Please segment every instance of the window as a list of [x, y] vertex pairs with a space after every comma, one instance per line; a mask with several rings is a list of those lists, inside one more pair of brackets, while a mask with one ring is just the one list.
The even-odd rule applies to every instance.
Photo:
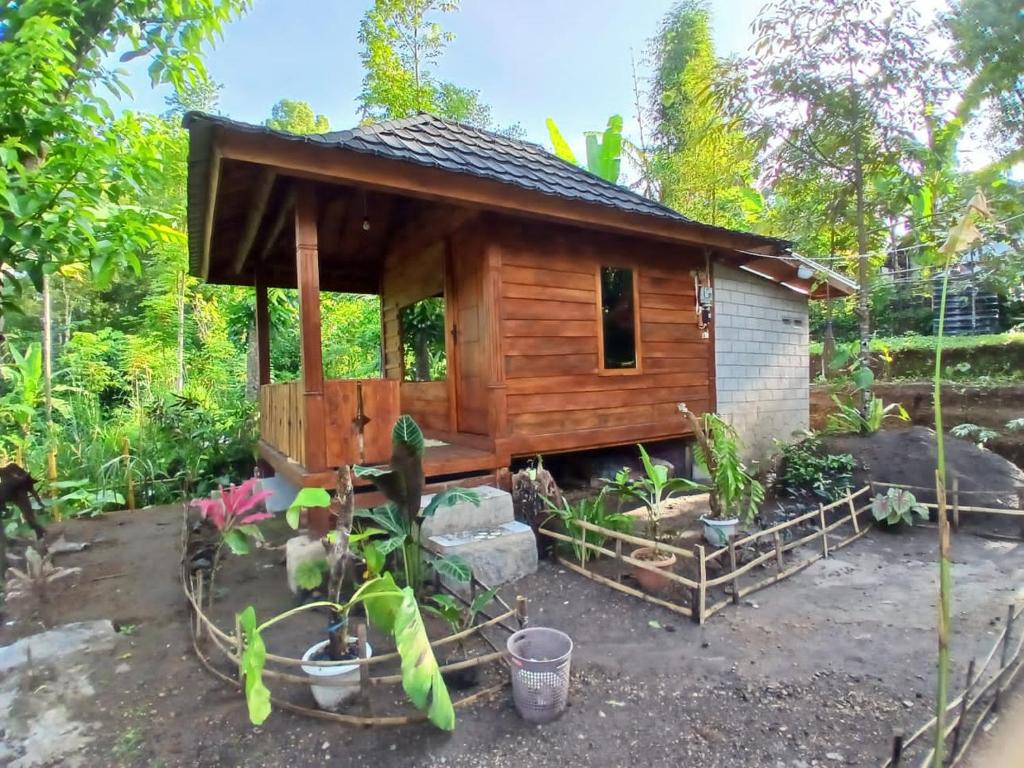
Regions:
[[628, 268], [608, 267], [601, 267], [600, 272], [601, 302], [601, 334], [602, 368], [614, 370], [637, 369], [637, 335], [635, 280], [634, 270]]
[[399, 313], [399, 322], [404, 375], [403, 379], [407, 381], [430, 381], [445, 380], [447, 372], [445, 337], [445, 303], [442, 296], [426, 298], [400, 308]]

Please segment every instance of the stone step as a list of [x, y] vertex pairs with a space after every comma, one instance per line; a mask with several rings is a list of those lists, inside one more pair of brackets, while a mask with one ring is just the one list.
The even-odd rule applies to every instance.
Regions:
[[[442, 507], [430, 518], [424, 520], [421, 527], [422, 536], [427, 539], [431, 537], [447, 534], [453, 534], [468, 530], [495, 528], [514, 521], [512, 499], [510, 494], [494, 487], [485, 485], [472, 488], [479, 496], [479, 506], [463, 501], [448, 507]], [[422, 497], [421, 509], [425, 508], [435, 494], [427, 494]]]
[[[538, 562], [535, 536], [529, 526], [514, 520], [496, 526], [470, 529], [431, 536], [425, 539], [427, 548], [440, 555], [459, 555], [469, 564], [478, 580], [490, 587], [513, 581], [536, 571]], [[448, 582], [455, 589], [459, 586]]]

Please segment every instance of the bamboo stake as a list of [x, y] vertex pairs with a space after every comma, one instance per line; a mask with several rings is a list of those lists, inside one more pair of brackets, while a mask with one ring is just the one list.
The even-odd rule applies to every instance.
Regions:
[[619, 561], [616, 566], [616, 573], [615, 580], [620, 583], [622, 582], [623, 571], [621, 559], [622, 559], [622, 540], [616, 537], [615, 542], [615, 558]]
[[968, 703], [970, 695], [976, 681], [975, 674], [975, 659], [972, 658], [969, 663], [966, 676], [966, 682], [964, 695], [961, 701], [959, 712], [953, 732], [953, 736], [952, 745], [949, 753], [951, 757], [957, 754], [960, 742], [962, 730], [968, 709]]
[[[819, 503], [820, 524], [823, 555], [826, 559], [829, 555], [829, 551], [827, 533], [827, 523], [824, 509]], [[838, 521], [842, 523], [846, 521]]]
[[733, 575], [732, 582], [732, 600], [733, 604], [739, 604], [739, 578], [735, 573], [737, 564], [735, 545], [731, 536], [728, 543], [729, 555], [730, 571]]
[[890, 763], [894, 768], [898, 768], [901, 760], [903, 749], [903, 732], [900, 728], [894, 731]]
[[242, 663], [243, 651], [243, 639], [239, 615], [235, 615], [235, 645], [237, 656], [237, 678], [240, 683], [244, 681], [244, 675]]
[[[365, 623], [359, 622], [356, 627], [357, 649], [357, 658], [362, 661], [368, 659], [367, 642], [367, 632]], [[360, 695], [365, 697], [367, 693], [369, 681], [369, 666], [364, 663], [359, 666]]]
[[[1015, 616], [1012, 604], [1009, 604], [1007, 612], [1007, 616], [1000, 654], [1000, 674], [1008, 663], [1008, 655]], [[1001, 685], [996, 687], [993, 704], [993, 711], [999, 712], [1001, 704], [1001, 696], [1004, 686]]]
[[[937, 439], [939, 443], [940, 460], [936, 475], [936, 495], [938, 504], [939, 556], [939, 593], [937, 689], [936, 690], [936, 718], [933, 757], [933, 768], [942, 768], [944, 761], [945, 719], [948, 693], [949, 657], [949, 643], [952, 581], [950, 562], [951, 555], [944, 482], [944, 455], [942, 455], [942, 440], [939, 404], [936, 397]], [[941, 346], [936, 353], [938, 358], [941, 352]]]
[[570, 524], [585, 530], [601, 534], [609, 538], [643, 547], [656, 547], [660, 550], [666, 551], [684, 558], [693, 558], [695, 553], [676, 546], [632, 535], [598, 526], [583, 520], [569, 520]]
[[852, 522], [855, 532], [860, 532], [859, 523], [857, 514], [852, 495], [847, 498], [850, 511], [850, 518]]
[[705, 549], [703, 545], [696, 545], [695, 549], [695, 553], [698, 559], [698, 592], [697, 623], [701, 626], [704, 622], [704, 614], [706, 599], [706, 583], [707, 581], [706, 570]]
[[520, 628], [527, 626], [528, 622], [528, 612], [527, 614], [528, 604], [526, 596], [517, 595], [516, 600], [516, 606], [515, 613], [518, 624]]
[[122, 455], [125, 460], [126, 481], [127, 491], [127, 499], [128, 509], [136, 510], [134, 482], [131, 471], [129, 441], [126, 435], [122, 442]]
[[782, 546], [781, 536], [778, 530], [773, 533], [774, 546], [778, 570], [781, 574], [785, 567]]

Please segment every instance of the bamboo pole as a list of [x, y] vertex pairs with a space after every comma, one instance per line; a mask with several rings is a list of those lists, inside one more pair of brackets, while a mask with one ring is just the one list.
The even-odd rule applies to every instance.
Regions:
[[784, 557], [782, 549], [782, 543], [780, 531], [773, 532], [774, 549], [776, 557], [777, 568], [780, 573], [785, 569]]
[[694, 553], [676, 546], [609, 529], [581, 520], [569, 520], [568, 523], [586, 530], [604, 535], [606, 537], [643, 547], [655, 547], [660, 550], [666, 551], [684, 558], [695, 558]]
[[558, 562], [561, 566], [592, 580], [622, 592], [667, 609], [684, 616], [692, 617], [694, 613], [689, 609], [647, 594], [641, 591], [581, 568], [559, 556]]
[[857, 514], [852, 495], [847, 498], [850, 514], [850, 519], [854, 528], [854, 532], [859, 532], [859, 523]]
[[517, 622], [520, 628], [527, 626], [528, 622], [528, 604], [526, 596], [517, 595], [516, 600], [516, 606], [515, 613]]
[[739, 577], [735, 574], [737, 561], [736, 556], [735, 544], [731, 536], [728, 544], [729, 554], [730, 572], [732, 575], [732, 600], [733, 604], [739, 604]]
[[[936, 401], [937, 438], [939, 446], [939, 467], [936, 472], [936, 496], [938, 503], [939, 556], [938, 662], [937, 667], [936, 700], [936, 717], [933, 756], [933, 768], [942, 768], [944, 760], [945, 720], [948, 691], [949, 657], [949, 645], [952, 583], [951, 568], [951, 548], [946, 507], [945, 488], [945, 473], [939, 405], [937, 396]], [[936, 353], [938, 358], [941, 354], [941, 346]]]
[[129, 442], [128, 437], [124, 436], [122, 442], [122, 455], [125, 461], [127, 499], [128, 509], [132, 510], [136, 509], [134, 482], [131, 471], [131, 466]]
[[965, 691], [960, 706], [953, 731], [953, 738], [950, 750], [950, 755], [954, 756], [957, 754], [961, 738], [961, 733], [968, 710], [968, 704], [973, 686], [976, 682], [975, 671], [975, 658], [969, 661], [966, 677]]
[[[1011, 637], [1015, 616], [1012, 603], [1008, 606], [1006, 623], [1004, 629], [1000, 654], [1000, 672], [1008, 665], [1008, 652], [1010, 647]], [[993, 709], [996, 713], [1000, 711], [1001, 703], [1001, 696], [1004, 687], [1000, 685], [996, 689], [994, 696]]]
[[[660, 569], [645, 561], [635, 559], [627, 555], [622, 555], [620, 560], [633, 566], [657, 573], [671, 581], [692, 589], [698, 586], [697, 582], [664, 569]], [[565, 535], [540, 527], [539, 532], [549, 537], [566, 542], [581, 544], [593, 550], [610, 557], [615, 557], [614, 551], [589, 542], [584, 542]], [[565, 563], [564, 559], [559, 557], [558, 562]], [[653, 543], [649, 543], [645, 546], [653, 546]]]
[[705, 553], [705, 549], [703, 545], [695, 545], [695, 554], [698, 559], [698, 601], [696, 621], [700, 625], [704, 624], [704, 615], [706, 600], [706, 582], [707, 584]]
[[[955, 475], [952, 479], [952, 490], [953, 512], [952, 526], [954, 531], [959, 531], [960, 514], [959, 491], [959, 476]], [[955, 752], [955, 747], [953, 751]]]

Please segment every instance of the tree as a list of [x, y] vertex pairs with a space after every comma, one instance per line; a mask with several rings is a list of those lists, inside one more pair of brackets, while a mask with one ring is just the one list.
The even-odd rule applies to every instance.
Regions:
[[206, 76], [198, 52], [222, 30], [225, 23], [246, 9], [249, 0], [199, 0], [114, 2], [109, 0], [28, 0], [4, 4], [0, 10], [0, 71], [5, 72], [0, 89], [0, 259], [0, 315], [17, 308], [19, 284], [13, 276], [25, 271], [40, 290], [43, 274], [70, 260], [88, 263], [94, 276], [106, 282], [123, 266], [139, 269], [138, 251], [156, 241], [164, 222], [158, 211], [144, 210], [136, 205], [135, 194], [157, 170], [152, 153], [139, 143], [146, 139], [138, 118], [128, 114], [117, 116], [99, 89], [128, 93], [121, 74], [109, 64], [113, 51], [127, 49], [121, 60], [148, 59], [151, 81], [181, 86]]
[[1024, 15], [1017, 0], [961, 0], [944, 19], [954, 40], [958, 66], [971, 76], [971, 89], [965, 94], [970, 103], [985, 107], [990, 123], [988, 135], [998, 153], [997, 166], [1006, 168], [1024, 159], [1024, 44]]
[[748, 92], [744, 109], [750, 129], [760, 132], [776, 177], [783, 175], [825, 177], [840, 194], [835, 202], [852, 201], [849, 212], [837, 210], [850, 220], [856, 233], [860, 359], [865, 371], [869, 362], [871, 266], [867, 256], [873, 245], [881, 242], [872, 225], [875, 205], [870, 180], [874, 174], [895, 164], [901, 142], [911, 134], [917, 122], [907, 98], [907, 84], [913, 82], [916, 69], [923, 66], [926, 55], [915, 35], [913, 12], [905, 3], [873, 0], [824, 4], [810, 0], [782, 0], [766, 5], [755, 22], [755, 57], [744, 64], [751, 77], [737, 90]]
[[[479, 92], [436, 78], [434, 72], [438, 61], [455, 35], [444, 30], [434, 17], [459, 10], [458, 0], [375, 0], [373, 6], [364, 16], [360, 24], [359, 41], [362, 46], [361, 58], [365, 70], [361, 93], [358, 98], [360, 114], [365, 122], [408, 117], [421, 113], [429, 113], [484, 129], [492, 128], [491, 110], [480, 98]], [[516, 124], [497, 131], [515, 138], [521, 137], [523, 130]]]
[[265, 122], [266, 127], [276, 130], [302, 135], [324, 133], [330, 130], [329, 120], [325, 115], [315, 114], [308, 102], [285, 99], [281, 99], [273, 106], [271, 116]]
[[754, 161], [757, 146], [713, 97], [715, 85], [726, 73], [728, 65], [715, 57], [710, 30], [710, 14], [704, 0], [684, 0], [675, 5], [664, 18], [650, 51], [655, 71], [652, 88], [655, 143], [650, 171], [659, 184], [661, 202], [695, 219], [715, 225], [750, 228], [763, 207], [761, 195], [754, 187], [756, 176]]

